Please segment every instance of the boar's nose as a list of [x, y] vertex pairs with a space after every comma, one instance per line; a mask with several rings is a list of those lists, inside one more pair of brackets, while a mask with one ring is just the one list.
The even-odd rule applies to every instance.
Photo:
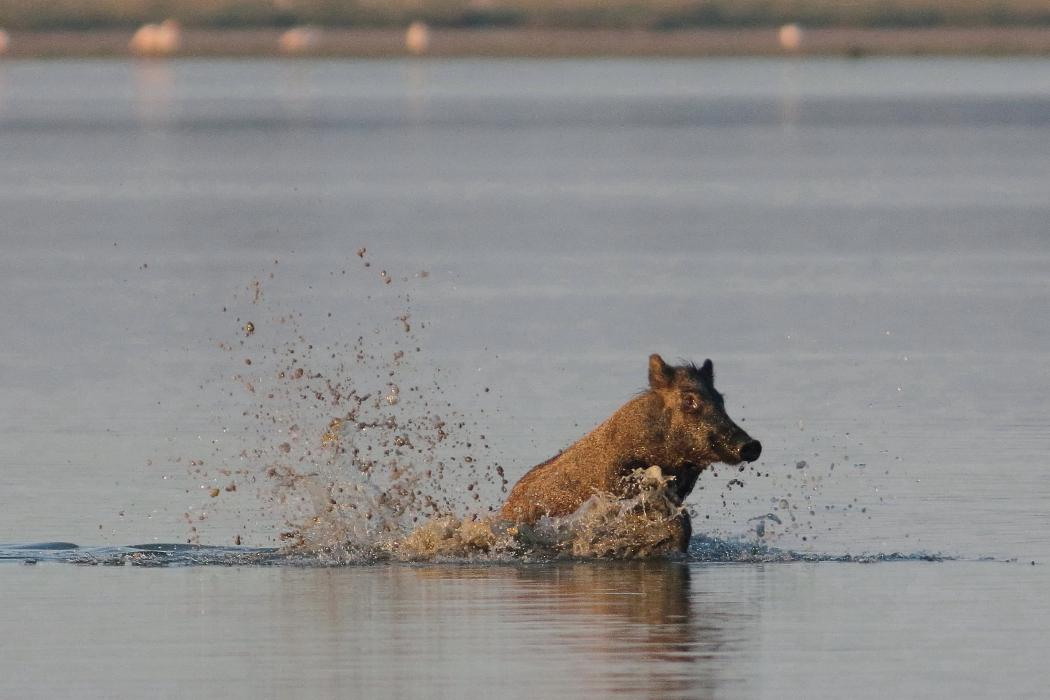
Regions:
[[744, 443], [739, 450], [739, 458], [744, 461], [749, 462], [753, 462], [757, 460], [761, 454], [762, 449], [761, 442], [752, 439], [751, 441]]

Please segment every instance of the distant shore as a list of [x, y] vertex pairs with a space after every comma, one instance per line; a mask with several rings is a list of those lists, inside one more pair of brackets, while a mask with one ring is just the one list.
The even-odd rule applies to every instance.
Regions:
[[[599, 29], [589, 30], [523, 28], [519, 29], [431, 29], [424, 57], [677, 57], [786, 55], [775, 28], [664, 31]], [[1050, 55], [1050, 27], [1025, 28], [977, 27], [967, 28], [897, 29], [806, 29], [797, 55], [862, 57], [866, 56], [961, 55], [1019, 56]], [[231, 30], [185, 29], [174, 57], [258, 57], [297, 56], [375, 58], [407, 56], [404, 30], [389, 29], [337, 30], [313, 29], [310, 45], [283, 54], [278, 44], [283, 31], [272, 29]], [[46, 32], [12, 32], [8, 33], [5, 59], [32, 58], [131, 57], [131, 31]]]

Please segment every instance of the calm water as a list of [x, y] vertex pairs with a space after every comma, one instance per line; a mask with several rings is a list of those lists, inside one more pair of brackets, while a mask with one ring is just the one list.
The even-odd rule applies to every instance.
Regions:
[[[1050, 426], [1050, 61], [766, 61], [701, 61], [0, 63], [0, 544], [0, 695], [16, 697], [608, 697], [1041, 697], [1050, 681], [1045, 659], [1050, 643]], [[467, 442], [477, 465], [501, 464], [510, 482], [590, 429], [643, 386], [648, 353], [713, 362], [730, 414], [765, 445], [757, 473], [707, 475], [691, 498], [699, 532], [719, 543], [833, 560], [904, 554], [872, 562], [713, 563], [698, 539], [687, 561], [407, 564], [326, 568], [245, 563], [240, 550], [217, 550], [211, 565], [173, 566], [121, 547], [163, 542], [274, 548], [298, 505], [274, 492], [264, 472], [279, 441], [300, 432], [317, 440], [335, 413], [325, 396], [286, 393], [273, 371], [289, 358], [379, 395], [396, 379], [404, 401], [380, 408], [400, 417], [440, 406], [462, 456]], [[453, 498], [481, 511], [501, 501], [498, 478], [467, 491], [471, 467], [458, 461], [442, 482]], [[16, 547], [70, 541], [81, 549]]]

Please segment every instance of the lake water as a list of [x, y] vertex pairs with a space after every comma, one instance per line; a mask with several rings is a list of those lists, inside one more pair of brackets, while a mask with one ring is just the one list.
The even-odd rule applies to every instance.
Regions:
[[[1050, 60], [750, 60], [688, 61], [348, 61], [0, 62], [0, 607], [0, 695], [20, 698], [265, 697], [1040, 698], [1050, 683], [1050, 423]], [[357, 507], [406, 476], [360, 473], [338, 446], [398, 453], [416, 502], [395, 521], [411, 528], [426, 520], [417, 502], [429, 496], [464, 515], [489, 513], [524, 471], [572, 443], [644, 387], [648, 354], [713, 363], [729, 412], [765, 449], [751, 470], [705, 473], [689, 501], [697, 534], [687, 557], [631, 562], [478, 554], [379, 564], [284, 548], [301, 537], [313, 545], [387, 538]], [[360, 400], [360, 427], [334, 426], [352, 390]]]

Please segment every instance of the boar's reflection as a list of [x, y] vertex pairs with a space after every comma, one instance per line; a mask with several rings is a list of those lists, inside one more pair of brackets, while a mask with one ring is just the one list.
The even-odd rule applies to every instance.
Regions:
[[582, 651], [608, 657], [600, 683], [607, 693], [657, 698], [712, 697], [717, 686], [717, 667], [705, 662], [717, 654], [724, 646], [724, 634], [715, 621], [719, 617], [695, 609], [690, 590], [691, 572], [686, 564], [662, 560], [600, 563], [575, 563], [556, 566], [514, 569], [518, 579], [529, 584], [521, 592], [522, 597], [534, 604], [549, 600], [551, 616], [568, 613], [584, 617], [582, 624], [568, 637], [583, 647]]
[[[710, 609], [691, 594], [691, 570], [687, 564], [661, 559], [626, 561], [549, 563], [540, 565], [473, 567], [423, 567], [413, 570], [415, 577], [498, 580], [500, 605], [505, 620], [539, 645], [558, 650], [558, 655], [580, 660], [574, 675], [592, 694], [658, 698], [714, 698], [722, 674], [721, 661], [734, 634], [725, 630], [727, 611], [711, 604]], [[536, 668], [536, 683], [557, 683], [557, 679]], [[521, 663], [523, 651], [511, 642], [506, 651]]]

